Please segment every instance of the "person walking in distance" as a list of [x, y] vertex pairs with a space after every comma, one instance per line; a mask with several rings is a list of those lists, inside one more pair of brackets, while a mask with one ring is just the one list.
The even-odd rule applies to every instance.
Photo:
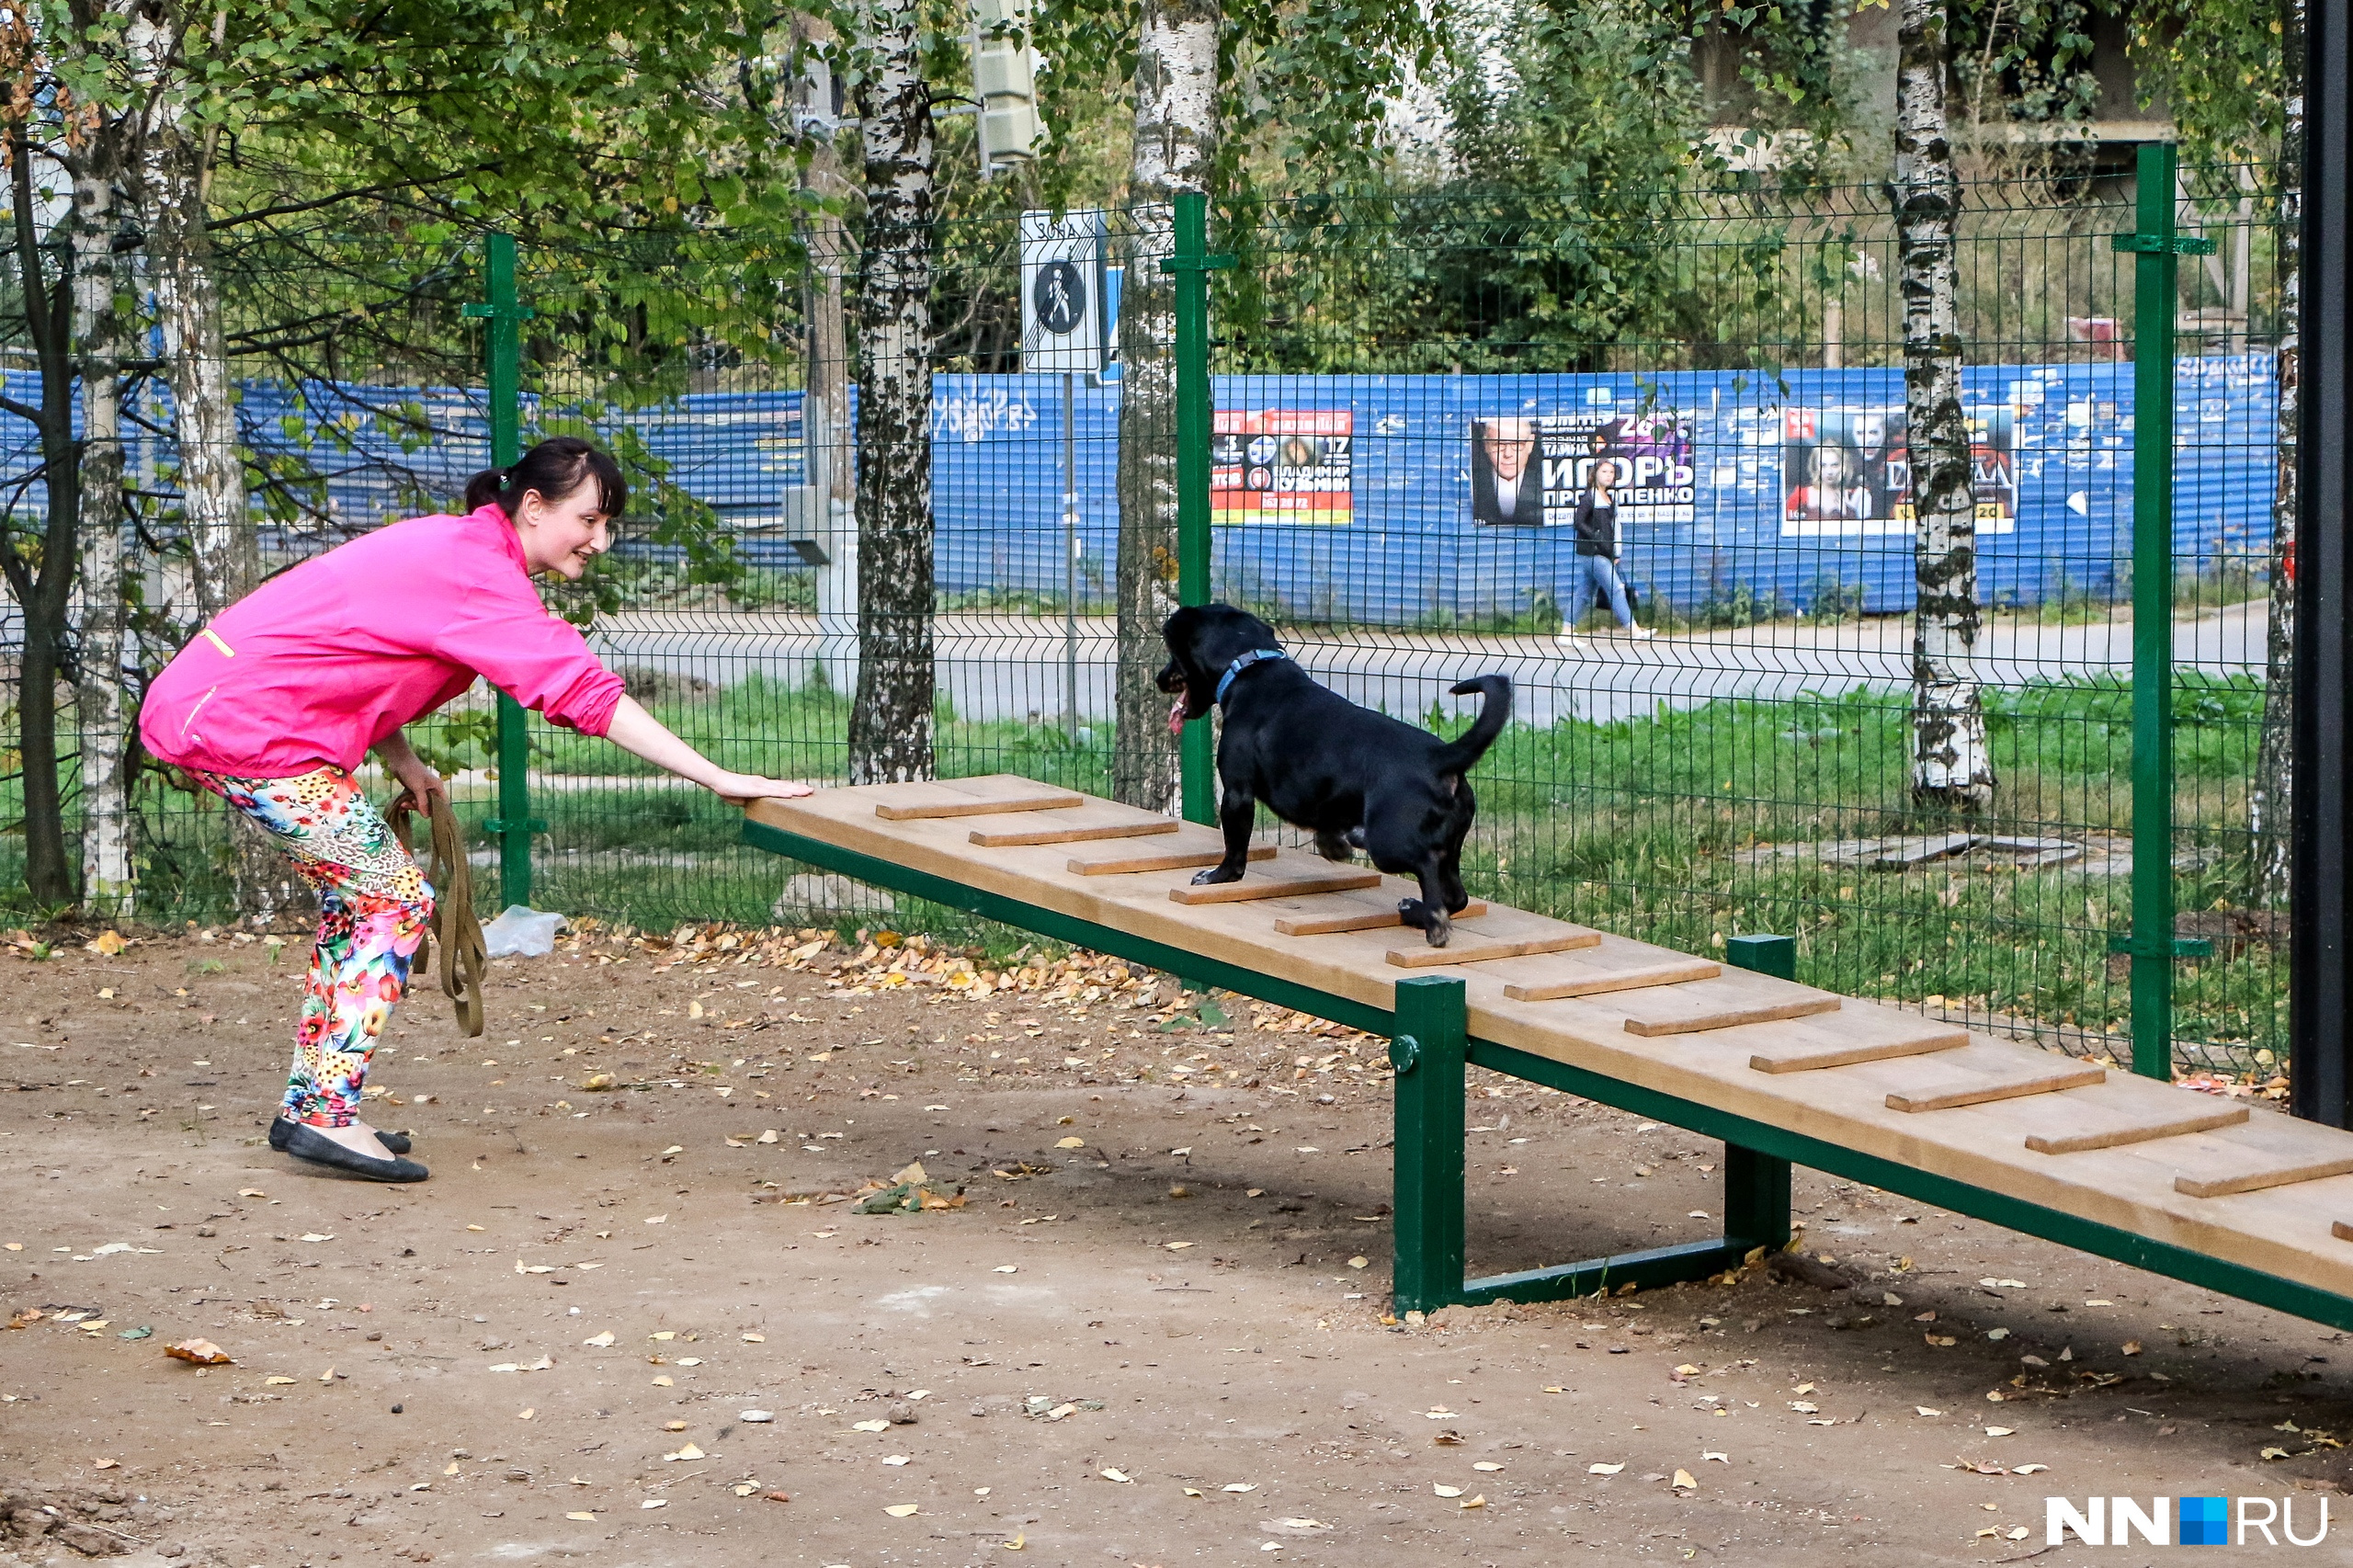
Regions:
[[731, 801], [809, 794], [808, 785], [733, 772], [707, 760], [623, 692], [621, 677], [601, 665], [577, 629], [545, 609], [529, 578], [544, 573], [576, 581], [605, 549], [628, 495], [619, 465], [587, 441], [563, 437], [540, 442], [509, 469], [478, 472], [465, 489], [465, 514], [415, 517], [365, 534], [274, 577], [219, 615], [183, 647], [151, 687], [139, 722], [146, 749], [266, 830], [321, 896], [320, 924], [298, 1017], [294, 1062], [269, 1143], [297, 1159], [380, 1182], [422, 1181], [427, 1167], [408, 1159], [409, 1139], [371, 1128], [359, 1115], [371, 1051], [405, 985], [433, 911], [434, 892], [354, 777], [370, 750], [418, 809], [445, 787], [403, 736], [403, 727], [469, 690], [479, 675], [559, 726], [601, 737]]
[[1578, 501], [1574, 516], [1577, 569], [1572, 579], [1559, 642], [1572, 646], [1579, 641], [1576, 627], [1588, 607], [1606, 600], [1620, 626], [1636, 639], [1648, 640], [1654, 631], [1636, 625], [1626, 586], [1617, 565], [1620, 547], [1616, 528], [1617, 505], [1613, 490], [1620, 474], [1617, 461], [1604, 458], [1595, 463], [1590, 482]]

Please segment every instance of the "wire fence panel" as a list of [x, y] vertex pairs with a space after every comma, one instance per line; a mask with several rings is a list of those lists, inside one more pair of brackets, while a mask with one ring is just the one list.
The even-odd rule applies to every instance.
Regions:
[[[1280, 492], [1322, 478], [1286, 434], [1325, 414], [1353, 468], [1349, 507], [1290, 517], [1240, 506], [1219, 538], [1219, 590], [1283, 623], [1305, 665], [1350, 697], [1439, 727], [1461, 723], [1445, 687], [1492, 669], [1518, 682], [1517, 721], [1483, 768], [1474, 884], [1511, 901], [1699, 952], [1743, 931], [1795, 934], [1810, 981], [2129, 1062], [2127, 961], [2109, 948], [2130, 927], [2133, 320], [2129, 264], [2109, 240], [2133, 224], [2130, 200], [2099, 187], [1976, 190], [1956, 249], [1983, 621], [1967, 670], [1985, 707], [1998, 788], [1987, 812], [1923, 805], [1912, 790], [1915, 555], [1893, 228], [1875, 191], [1705, 199], [1601, 217], [1528, 207], [1484, 214], [1410, 203], [1303, 203], [1267, 213], [1234, 244], [1256, 267], [1226, 326], [1221, 419], [1245, 432], [1234, 483]], [[2220, 940], [2177, 971], [2178, 1040], [2189, 1060], [2256, 1066], [2282, 1047], [2284, 988], [2247, 838], [2246, 795], [2263, 717], [2268, 559], [2277, 451], [2271, 233], [2234, 210], [2220, 310], [2208, 275], [2185, 279], [2176, 426], [2177, 807], [2172, 858], [2184, 933]], [[1575, 540], [1575, 511], [1600, 474], [1612, 488], [1631, 626]]]
[[[1915, 794], [1915, 548], [1894, 228], [1878, 190], [1625, 192], [1569, 206], [1543, 195], [1292, 203], [1230, 214], [1212, 238], [1239, 260], [1212, 285], [1210, 593], [1272, 620], [1306, 669], [1355, 699], [1440, 730], [1468, 722], [1452, 682], [1499, 670], [1517, 683], [1513, 722], [1475, 777], [1482, 810], [1464, 868], [1476, 892], [1698, 952], [1745, 931], [1794, 934], [1813, 983], [2127, 1061], [2132, 726], [2133, 311], [2131, 190], [2115, 180], [2016, 180], [1971, 187], [1955, 256], [1983, 622], [1964, 672], [1982, 699], [1996, 783], [1990, 810], [1959, 812]], [[522, 437], [578, 432], [616, 450], [633, 483], [631, 514], [590, 584], [549, 591], [654, 713], [727, 767], [833, 784], [850, 776], [855, 699], [882, 626], [860, 608], [858, 257], [848, 234], [816, 225], [790, 256], [682, 244], [659, 252], [522, 249]], [[929, 237], [932, 733], [940, 775], [1006, 770], [1174, 809], [1178, 762], [1150, 679], [1178, 579], [1168, 213], [940, 224]], [[2177, 1048], [2187, 1062], [2254, 1068], [2285, 1047], [2284, 898], [2268, 884], [2249, 814], [2265, 724], [2278, 409], [2279, 242], [2256, 170], [2185, 174], [2182, 223], [2220, 243], [2183, 266], [2175, 328], [2174, 833], [2177, 936], [2197, 944], [2176, 971]], [[237, 427], [267, 573], [393, 518], [449, 506], [489, 454], [478, 251], [310, 242], [226, 278], [232, 300], [301, 284], [340, 311], [317, 353], [279, 329], [238, 346]], [[739, 812], [619, 751], [530, 721], [533, 902], [652, 926], [717, 919], [802, 926], [943, 917], [738, 846]], [[139, 380], [128, 451], [142, 608], [136, 665], [152, 672], [198, 620], [169, 398]], [[218, 918], [234, 907], [238, 871], [223, 813], [151, 769], [138, 784], [142, 909], [152, 918]], [[482, 688], [415, 729], [476, 832], [497, 812], [494, 704]], [[13, 427], [0, 447], [19, 530], [40, 516], [39, 444]], [[1615, 501], [1616, 573], [1577, 544], [1597, 482]], [[38, 374], [9, 367], [9, 396], [38, 402]]]

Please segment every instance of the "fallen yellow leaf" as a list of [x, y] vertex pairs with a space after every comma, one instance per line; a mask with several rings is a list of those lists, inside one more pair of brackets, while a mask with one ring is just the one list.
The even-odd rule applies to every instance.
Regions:
[[233, 1364], [231, 1358], [216, 1345], [207, 1339], [193, 1338], [165, 1346], [166, 1356], [202, 1366]]
[[569, 1520], [584, 1522], [597, 1522], [597, 1513], [585, 1511], [574, 1511], [566, 1513], [564, 1517]]
[[1680, 1489], [1696, 1489], [1696, 1480], [1688, 1471], [1678, 1468], [1674, 1473], [1671, 1483], [1673, 1487]]
[[1069, 1150], [1081, 1148], [1085, 1146], [1084, 1140], [1074, 1136], [1064, 1138], [1058, 1141], [1055, 1146], [1061, 1149]]
[[898, 1518], [909, 1517], [918, 1512], [919, 1505], [914, 1504], [899, 1504], [885, 1506], [884, 1512], [891, 1517]]

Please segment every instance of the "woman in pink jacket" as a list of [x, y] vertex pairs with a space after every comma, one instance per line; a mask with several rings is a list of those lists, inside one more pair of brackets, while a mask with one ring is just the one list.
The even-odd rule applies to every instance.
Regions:
[[217, 793], [271, 835], [321, 895], [322, 910], [288, 1089], [269, 1142], [293, 1156], [384, 1182], [425, 1179], [404, 1137], [376, 1131], [358, 1114], [372, 1045], [403, 992], [434, 906], [432, 891], [353, 777], [369, 749], [418, 805], [444, 785], [409, 747], [401, 728], [469, 689], [479, 675], [558, 725], [602, 737], [732, 801], [809, 793], [809, 786], [727, 771], [710, 762], [644, 710], [590, 652], [578, 630], [546, 609], [528, 579], [543, 572], [576, 581], [608, 543], [608, 526], [625, 507], [626, 485], [615, 461], [582, 439], [543, 440], [509, 470], [480, 472], [466, 486], [467, 515], [415, 517], [358, 538], [277, 576], [215, 618], [175, 658], [151, 687], [139, 723], [147, 751]]

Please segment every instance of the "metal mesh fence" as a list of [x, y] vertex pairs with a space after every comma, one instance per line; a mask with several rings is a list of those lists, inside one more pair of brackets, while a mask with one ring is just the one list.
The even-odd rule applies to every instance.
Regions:
[[[1742, 931], [1796, 934], [1809, 981], [2127, 1058], [2124, 961], [2109, 949], [2129, 927], [2133, 349], [2130, 193], [2114, 179], [2028, 176], [1970, 185], [1958, 256], [1984, 619], [1974, 659], [1998, 779], [1989, 812], [1923, 806], [1911, 792], [1913, 585], [1895, 235], [1880, 189], [1628, 192], [1570, 205], [1524, 194], [1290, 203], [1230, 214], [1215, 237], [1239, 259], [1214, 290], [1211, 590], [1273, 620], [1306, 668], [1351, 698], [1438, 729], [1468, 722], [1447, 685], [1495, 670], [1518, 683], [1513, 724], [1484, 764], [1467, 874], [1477, 892], [1698, 952]], [[577, 430], [620, 452], [638, 486], [629, 523], [591, 587], [551, 593], [654, 712], [727, 767], [832, 783], [844, 778], [858, 660], [854, 365], [858, 257], [839, 230], [815, 229], [787, 255], [731, 244], [522, 253], [524, 437]], [[1012, 771], [1108, 794], [1122, 766], [1117, 671], [1121, 507], [1169, 509], [1136, 460], [1174, 453], [1174, 426], [1139, 424], [1124, 377], [1024, 369], [1019, 225], [943, 223], [933, 235], [931, 451], [938, 771]], [[2185, 177], [2183, 222], [2222, 243], [2182, 270], [2175, 385], [2175, 870], [2182, 934], [2213, 943], [2177, 971], [2179, 1049], [2242, 1067], [2284, 1049], [2285, 974], [2246, 810], [2263, 722], [2280, 277], [2260, 171], [2196, 170]], [[390, 518], [448, 505], [488, 454], [475, 252], [458, 243], [423, 253], [304, 239], [230, 275], [233, 297], [308, 289], [325, 324], [305, 344], [281, 304], [232, 322], [266, 565], [283, 564]], [[737, 846], [737, 812], [607, 746], [530, 722], [534, 903], [656, 926], [691, 918], [801, 925], [928, 915]], [[219, 917], [232, 892], [221, 813], [150, 773], [140, 783], [143, 908], [153, 916]], [[150, 669], [188, 629], [166, 399], [143, 381], [133, 451]], [[494, 711], [480, 691], [415, 731], [476, 828], [494, 814]], [[1635, 636], [1575, 540], [1574, 501], [1607, 470]], [[1144, 277], [1165, 247], [1163, 214], [1107, 214], [1097, 289]], [[1164, 769], [1130, 719], [1128, 750]]]

